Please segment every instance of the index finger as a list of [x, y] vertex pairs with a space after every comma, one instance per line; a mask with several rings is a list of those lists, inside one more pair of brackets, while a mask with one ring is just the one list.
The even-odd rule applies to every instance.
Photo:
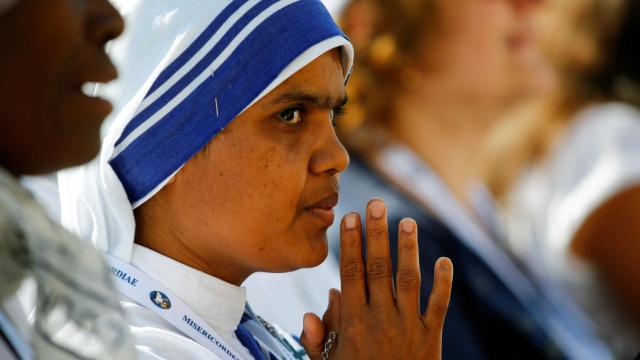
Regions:
[[341, 248], [340, 259], [340, 264], [343, 311], [345, 314], [354, 309], [359, 309], [366, 304], [365, 276], [362, 252], [362, 228], [360, 218], [358, 214], [352, 213], [345, 216], [341, 224], [341, 239], [340, 244]]

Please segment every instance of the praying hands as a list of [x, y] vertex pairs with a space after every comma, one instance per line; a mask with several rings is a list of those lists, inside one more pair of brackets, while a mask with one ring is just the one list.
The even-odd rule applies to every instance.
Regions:
[[366, 226], [366, 260], [362, 255], [363, 244], [361, 220], [357, 214], [348, 214], [343, 220], [341, 226], [341, 280], [342, 292], [331, 290], [329, 306], [322, 320], [312, 314], [306, 314], [304, 321], [304, 328], [301, 340], [311, 359], [441, 359], [442, 331], [450, 296], [453, 272], [452, 263], [447, 259], [441, 259], [436, 263], [434, 283], [427, 310], [421, 315], [419, 302], [420, 282], [417, 230], [416, 223], [411, 219], [405, 219], [399, 224], [398, 251], [398, 270], [393, 280], [385, 204], [380, 200], [372, 200], [367, 207]]

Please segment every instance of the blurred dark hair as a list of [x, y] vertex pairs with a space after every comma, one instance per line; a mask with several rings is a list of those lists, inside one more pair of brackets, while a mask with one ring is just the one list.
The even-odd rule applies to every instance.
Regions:
[[640, 100], [638, 92], [640, 88], [640, 0], [628, 0], [622, 8], [622, 15], [618, 32], [611, 35], [609, 44], [605, 45], [602, 52], [603, 60], [601, 65], [588, 80], [592, 82], [594, 87], [601, 90], [605, 96], [613, 99], [631, 102], [640, 106]]

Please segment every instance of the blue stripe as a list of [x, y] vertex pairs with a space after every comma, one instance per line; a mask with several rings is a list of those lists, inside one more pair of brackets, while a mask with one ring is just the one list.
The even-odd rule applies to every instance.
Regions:
[[4, 315], [4, 310], [0, 308], [0, 340], [5, 339], [7, 347], [9, 347], [18, 359], [33, 359], [34, 357], [33, 351], [28, 343], [14, 326], [7, 316]]
[[[176, 97], [180, 92], [205, 71], [207, 67], [211, 65], [247, 25], [258, 16], [267, 8], [281, 0], [262, 0], [236, 22], [215, 46], [184, 76], [169, 89], [144, 110], [137, 115], [128, 123], [116, 145], [120, 144], [126, 137], [149, 118], [162, 109], [162, 107]], [[197, 48], [193, 45], [189, 57], [184, 56], [180, 56], [181, 63], [175, 62], [172, 65], [176, 72], [192, 57], [202, 48], [208, 39], [200, 36], [202, 41]], [[219, 28], [227, 19], [216, 18], [221, 20], [216, 24]], [[214, 35], [216, 28], [214, 31], [209, 33], [209, 38]]]
[[253, 320], [253, 319], [246, 311], [242, 316], [241, 321], [240, 323], [242, 324], [248, 321]]
[[201, 48], [205, 46], [207, 42], [211, 39], [223, 24], [242, 6], [249, 1], [247, 0], [232, 0], [227, 6], [193, 42], [191, 45], [160, 74], [150, 89], [147, 96], [155, 91], [168, 80], [187, 63], [190, 59], [194, 57]]
[[[231, 121], [247, 106], [296, 58], [312, 46], [333, 36], [343, 36], [322, 4], [316, 0], [302, 0], [279, 11], [264, 22], [242, 43], [234, 53], [216, 72], [217, 76], [208, 79], [171, 112], [136, 140], [110, 163], [122, 182], [132, 203], [139, 201], [177, 170], [197, 153], [225, 126]], [[219, 118], [215, 114], [214, 98], [218, 99]]]
[[253, 336], [241, 323], [235, 331], [236, 336], [240, 342], [251, 354], [255, 360], [266, 360], [263, 354], [259, 344], [253, 337]]

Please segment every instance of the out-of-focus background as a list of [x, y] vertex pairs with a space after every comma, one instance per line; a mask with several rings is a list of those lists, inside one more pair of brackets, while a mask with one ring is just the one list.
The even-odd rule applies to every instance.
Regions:
[[[423, 279], [428, 293], [430, 256], [452, 256], [456, 267], [453, 301], [445, 331], [444, 358], [633, 358], [640, 350], [640, 98], [640, 2], [636, 0], [326, 0], [326, 4], [356, 48], [356, 64], [348, 86], [350, 104], [337, 129], [353, 160], [343, 177], [339, 214], [363, 210], [367, 198], [378, 195], [387, 201], [391, 222], [408, 215], [418, 218], [425, 249]], [[323, 312], [329, 287], [338, 287], [338, 229], [330, 230], [333, 253], [321, 267], [282, 276], [255, 276], [246, 285], [258, 311], [279, 321], [288, 331], [299, 332], [303, 311]], [[292, 298], [269, 301], [264, 294], [283, 294], [285, 288]]]

